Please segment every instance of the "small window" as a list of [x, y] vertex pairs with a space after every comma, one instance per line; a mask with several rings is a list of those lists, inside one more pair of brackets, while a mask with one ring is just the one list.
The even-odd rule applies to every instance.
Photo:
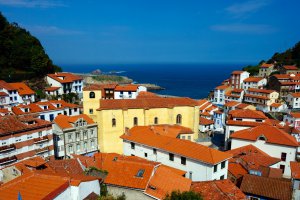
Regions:
[[281, 153], [281, 161], [286, 161], [286, 159], [287, 153]]
[[224, 176], [223, 174], [220, 178], [220, 180], [224, 180]]
[[214, 165], [214, 172], [217, 172], [217, 165]]
[[144, 153], [144, 156], [147, 157], [148, 156], [147, 153]]
[[114, 117], [112, 120], [112, 127], [116, 127], [116, 119]]
[[170, 161], [174, 161], [174, 154], [170, 153], [169, 154], [169, 159]]
[[182, 118], [181, 114], [178, 114], [176, 117], [176, 124], [181, 124], [182, 122]]
[[191, 140], [191, 136], [188, 136], [188, 140]]
[[221, 164], [221, 169], [224, 169], [226, 164], [226, 161], [223, 161]]
[[158, 124], [158, 117], [155, 117], [154, 120], [154, 124]]
[[157, 154], [157, 150], [155, 149], [153, 149], [153, 154], [156, 155]]
[[258, 119], [256, 119], [256, 122], [262, 122], [264, 120]]
[[136, 177], [143, 177], [143, 175], [145, 171], [144, 169], [141, 169], [137, 172]]
[[135, 127], [136, 126], [138, 125], [138, 118], [136, 117], [134, 117], [133, 121], [135, 122], [133, 123]]
[[131, 143], [131, 149], [135, 149], [135, 143], [131, 142], [130, 145]]
[[285, 171], [285, 165], [280, 165], [280, 170], [281, 168], [283, 174]]
[[90, 92], [89, 95], [90, 98], [95, 98], [95, 93], [94, 92]]
[[93, 109], [89, 109], [89, 114], [93, 114]]
[[42, 132], [38, 132], [38, 136], [41, 137], [42, 137]]
[[185, 157], [181, 157], [181, 163], [182, 165], [186, 165], [186, 158]]
[[192, 172], [189, 172], [189, 179], [193, 180], [192, 179]]

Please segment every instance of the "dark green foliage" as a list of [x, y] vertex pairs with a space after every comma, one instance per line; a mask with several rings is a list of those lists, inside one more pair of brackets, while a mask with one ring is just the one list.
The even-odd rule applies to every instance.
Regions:
[[107, 185], [106, 184], [102, 184], [101, 186], [100, 195], [103, 196], [107, 196], [108, 194]]
[[272, 63], [275, 61], [276, 61], [278, 65], [292, 65], [296, 64], [299, 68], [300, 64], [300, 42], [298, 42], [295, 46], [289, 49], [282, 53], [275, 53], [272, 57], [272, 58], [267, 62]]
[[276, 74], [280, 74], [280, 72], [278, 71], [274, 71], [269, 75], [271, 76]]
[[77, 94], [75, 93], [69, 93], [67, 94], [63, 94], [62, 97], [63, 100], [70, 103], [78, 103], [79, 98]]
[[19, 81], [27, 79], [31, 79], [34, 77], [42, 77], [48, 73], [52, 73], [56, 71], [62, 71], [59, 67], [54, 65], [47, 54], [45, 53], [44, 49], [38, 39], [33, 36], [27, 31], [15, 23], [9, 23], [0, 11], [0, 69], [1, 67], [0, 75], [0, 79], [3, 79], [7, 81]]
[[172, 191], [171, 194], [167, 194], [165, 198], [163, 199], [166, 200], [201, 200], [203, 199], [201, 195], [200, 194], [193, 191], [189, 191], [183, 192], [182, 193], [179, 191]]
[[251, 76], [256, 75], [259, 73], [259, 65], [255, 66], [247, 65], [249, 66], [244, 67], [243, 70], [249, 72]]

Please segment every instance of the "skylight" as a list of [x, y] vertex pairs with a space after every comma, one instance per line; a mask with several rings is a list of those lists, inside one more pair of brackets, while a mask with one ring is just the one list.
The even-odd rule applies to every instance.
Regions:
[[136, 175], [136, 177], [143, 177], [144, 171], [146, 170], [142, 169], [139, 169], [139, 170]]

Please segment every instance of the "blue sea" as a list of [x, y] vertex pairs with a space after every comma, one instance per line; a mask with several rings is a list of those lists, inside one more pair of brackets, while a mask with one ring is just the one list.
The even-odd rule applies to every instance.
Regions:
[[120, 75], [127, 76], [138, 83], [149, 83], [156, 84], [166, 89], [165, 90], [157, 91], [153, 91], [160, 94], [187, 97], [197, 99], [206, 98], [211, 90], [222, 83], [222, 81], [228, 78], [233, 70], [240, 70], [247, 64], [112, 64], [101, 64], [97, 65], [61, 65], [64, 71], [79, 73], [89, 73], [99, 68], [102, 72], [117, 71], [123, 71]]

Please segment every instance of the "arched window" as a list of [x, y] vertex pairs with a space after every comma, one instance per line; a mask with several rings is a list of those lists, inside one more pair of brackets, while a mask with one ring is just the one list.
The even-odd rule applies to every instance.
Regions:
[[114, 117], [112, 120], [112, 127], [115, 127], [116, 125], [116, 119]]
[[134, 117], [133, 122], [134, 120], [133, 125], [136, 126], [138, 125], [138, 118], [136, 117]]
[[158, 124], [158, 117], [155, 117], [154, 120], [154, 124]]
[[176, 124], [181, 124], [182, 122], [182, 118], [181, 114], [178, 114], [176, 117]]
[[90, 92], [89, 95], [90, 98], [95, 98], [95, 93], [94, 92]]

